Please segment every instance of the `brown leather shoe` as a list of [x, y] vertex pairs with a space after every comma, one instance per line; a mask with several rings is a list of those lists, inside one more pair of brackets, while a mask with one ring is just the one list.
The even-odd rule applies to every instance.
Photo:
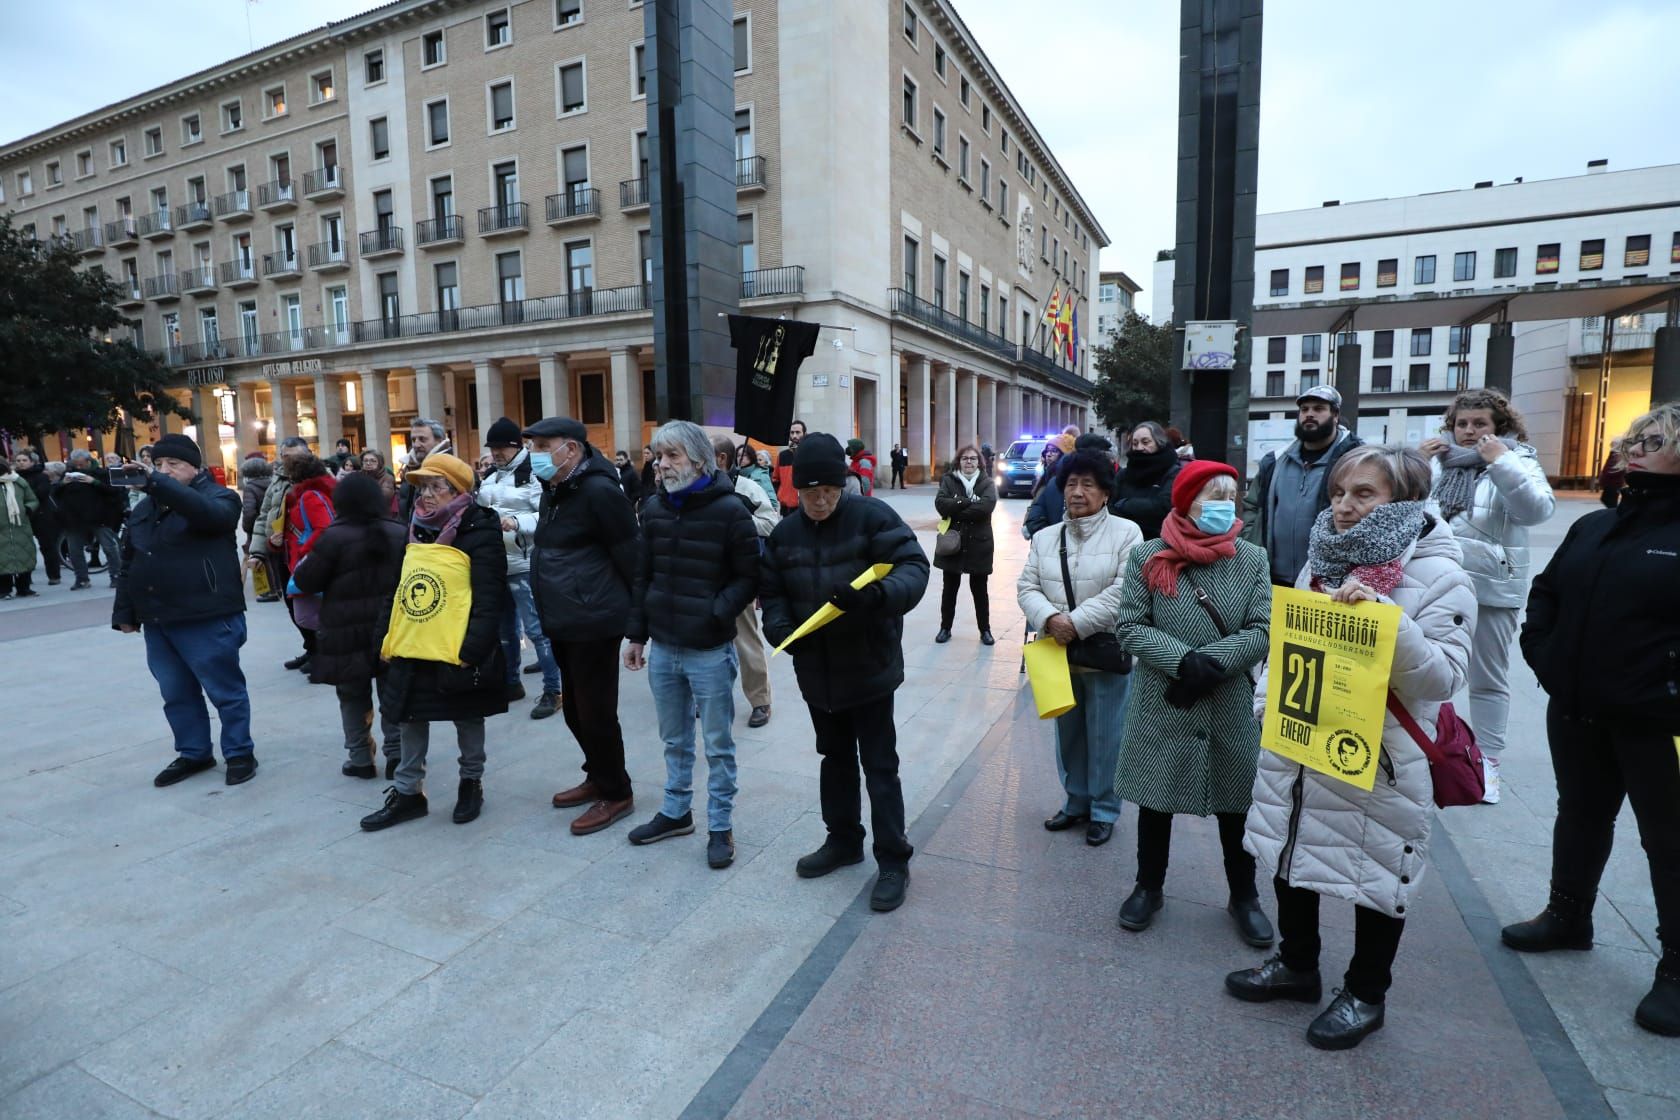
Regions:
[[588, 835], [603, 830], [632, 812], [634, 805], [633, 798], [627, 798], [621, 801], [596, 800], [585, 812], [572, 821], [570, 828], [573, 834], [579, 836]]
[[552, 800], [553, 806], [558, 809], [573, 808], [587, 804], [598, 799], [597, 791], [592, 782], [587, 779], [578, 785], [554, 794]]

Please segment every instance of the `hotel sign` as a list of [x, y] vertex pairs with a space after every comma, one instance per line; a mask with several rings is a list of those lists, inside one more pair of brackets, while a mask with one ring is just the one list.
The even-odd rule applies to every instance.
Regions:
[[264, 364], [261, 368], [262, 377], [270, 379], [283, 377], [316, 375], [324, 372], [324, 362], [320, 359], [301, 359], [292, 361], [271, 363]]

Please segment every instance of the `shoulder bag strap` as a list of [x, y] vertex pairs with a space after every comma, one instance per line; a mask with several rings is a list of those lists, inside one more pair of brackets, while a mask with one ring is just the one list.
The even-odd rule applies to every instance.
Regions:
[[1059, 548], [1060, 562], [1068, 604], [1067, 612], [1071, 614], [1076, 605], [1076, 601], [1073, 580], [1070, 572], [1066, 542], [1067, 532], [1065, 522], [1061, 527], [1059, 533]]
[[1440, 761], [1440, 756], [1435, 743], [1431, 742], [1424, 734], [1421, 727], [1403, 705], [1394, 691], [1390, 689], [1387, 693], [1387, 707], [1397, 720], [1432, 763]]
[[[1207, 612], [1222, 638], [1230, 636], [1230, 632], [1216, 606], [1208, 594], [1186, 570], [1183, 575], [1191, 585], [1196, 602]], [[1244, 674], [1252, 687], [1256, 687], [1256, 681], [1251, 672], [1245, 669]]]

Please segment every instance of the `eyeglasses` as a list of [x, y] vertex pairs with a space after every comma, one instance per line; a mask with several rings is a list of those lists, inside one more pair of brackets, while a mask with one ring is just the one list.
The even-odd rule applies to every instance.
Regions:
[[448, 497], [454, 493], [452, 486], [447, 482], [442, 480], [433, 480], [418, 486], [420, 492], [435, 496]]
[[1624, 441], [1623, 449], [1625, 454], [1631, 454], [1637, 451], [1642, 454], [1655, 454], [1663, 448], [1667, 441], [1664, 435], [1657, 433], [1651, 433], [1640, 437], [1630, 437]]

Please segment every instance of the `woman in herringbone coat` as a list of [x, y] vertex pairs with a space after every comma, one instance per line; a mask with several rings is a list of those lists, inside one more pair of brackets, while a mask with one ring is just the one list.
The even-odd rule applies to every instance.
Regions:
[[1146, 929], [1161, 906], [1174, 815], [1216, 816], [1230, 895], [1228, 909], [1243, 939], [1256, 946], [1270, 946], [1274, 932], [1258, 904], [1254, 858], [1243, 849], [1243, 838], [1259, 750], [1259, 729], [1252, 715], [1250, 671], [1268, 652], [1271, 584], [1265, 551], [1236, 537], [1242, 526], [1235, 516], [1239, 494], [1235, 469], [1213, 461], [1194, 461], [1179, 470], [1160, 538], [1138, 546], [1129, 562], [1117, 630], [1137, 662], [1132, 703], [1117, 769], [1116, 788], [1120, 796], [1139, 805], [1137, 883], [1120, 910], [1119, 925], [1134, 932]]

